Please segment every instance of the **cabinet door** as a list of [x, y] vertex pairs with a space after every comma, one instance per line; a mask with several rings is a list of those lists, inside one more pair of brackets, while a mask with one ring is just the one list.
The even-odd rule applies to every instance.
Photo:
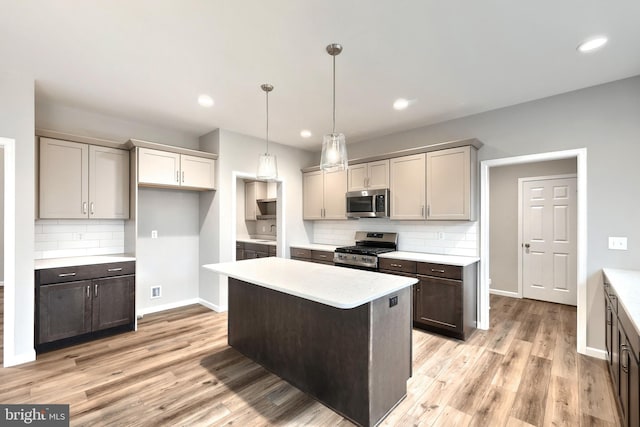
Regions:
[[612, 318], [614, 314], [612, 310], [611, 304], [605, 293], [605, 299], [604, 297], [605, 305], [605, 346], [607, 359], [607, 363], [610, 371], [612, 370], [612, 364], [613, 360], [612, 355], [613, 355], [612, 348], [612, 333], [613, 335], [612, 327], [613, 325]]
[[41, 137], [40, 142], [39, 193], [39, 218], [67, 219], [88, 218], [89, 177], [89, 158], [88, 154], [89, 148], [88, 144], [83, 144]]
[[323, 218], [324, 201], [323, 203], [324, 192], [323, 173], [320, 171], [315, 171], [313, 172], [308, 172], [303, 174], [303, 219], [308, 220], [316, 220]]
[[181, 185], [187, 187], [206, 189], [214, 189], [215, 169], [215, 162], [213, 159], [184, 155], [180, 155], [181, 181]]
[[324, 173], [324, 219], [346, 219], [346, 196], [345, 196], [347, 189], [347, 171], [336, 171], [334, 172], [328, 172]]
[[368, 189], [385, 189], [389, 188], [389, 160], [382, 160], [379, 161], [368, 163], [367, 186]]
[[247, 182], [244, 184], [245, 190], [245, 220], [256, 220], [259, 213], [257, 202], [258, 199], [266, 198], [267, 194], [267, 182], [253, 181], [251, 182]]
[[390, 191], [391, 203], [390, 208], [391, 212], [390, 217], [393, 220], [419, 220], [425, 218], [425, 154], [414, 155], [396, 158], [390, 160]]
[[629, 397], [628, 420], [628, 426], [640, 426], [640, 364], [634, 355], [638, 353], [631, 348], [631, 352], [629, 360]]
[[98, 146], [89, 146], [89, 217], [99, 219], [125, 219], [129, 217], [129, 151]]
[[348, 191], [360, 191], [366, 189], [367, 171], [367, 166], [366, 162], [361, 164], [358, 164], [348, 167]]
[[138, 183], [143, 184], [163, 186], [180, 186], [180, 154], [144, 148], [138, 148]]
[[414, 321], [435, 327], [442, 330], [460, 334], [463, 332], [462, 293], [462, 282], [454, 280], [430, 277], [418, 275], [419, 282], [416, 286], [416, 291], [414, 313]]
[[87, 333], [91, 331], [91, 281], [79, 281], [60, 284], [39, 286], [38, 311], [38, 344], [46, 343]]
[[121, 276], [109, 278], [92, 280], [91, 291], [93, 295], [92, 310], [92, 330], [96, 331], [122, 325], [133, 323], [135, 319], [134, 304], [135, 297], [134, 282], [134, 276]]
[[471, 147], [463, 147], [436, 151], [427, 153], [426, 180], [427, 219], [438, 220], [469, 220], [471, 210], [470, 206], [471, 200], [470, 153]]

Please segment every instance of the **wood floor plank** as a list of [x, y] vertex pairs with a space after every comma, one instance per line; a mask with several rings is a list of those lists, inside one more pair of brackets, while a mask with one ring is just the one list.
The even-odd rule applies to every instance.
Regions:
[[533, 425], [543, 425], [547, 395], [551, 373], [551, 362], [546, 359], [534, 356], [530, 356], [522, 379], [515, 398], [514, 405], [512, 409], [511, 416]]
[[[117, 335], [38, 355], [37, 362], [0, 370], [0, 401], [4, 403], [70, 403], [71, 425], [163, 426], [167, 425], [204, 426], [354, 426], [351, 422], [303, 393], [242, 355], [227, 344], [227, 315], [195, 305], [145, 316], [140, 322], [138, 331]], [[380, 425], [385, 426], [447, 426], [456, 425], [529, 427], [533, 425], [570, 425], [617, 426], [619, 419], [605, 365], [599, 361], [576, 353], [576, 307], [491, 295], [491, 330], [477, 331], [465, 342], [417, 330], [413, 331], [413, 376], [407, 383], [407, 395]], [[538, 318], [538, 326], [523, 323]]]

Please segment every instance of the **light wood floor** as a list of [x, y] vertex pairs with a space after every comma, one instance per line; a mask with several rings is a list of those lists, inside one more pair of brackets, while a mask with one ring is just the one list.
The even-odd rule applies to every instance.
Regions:
[[[226, 337], [226, 317], [197, 305], [144, 317], [138, 331], [40, 355], [37, 361], [20, 367], [0, 369], [0, 403], [70, 403], [72, 425], [162, 426], [221, 425], [280, 425], [351, 426], [349, 422], [227, 346]], [[435, 425], [444, 426], [551, 426], [618, 426], [619, 422], [605, 362], [576, 354], [576, 308], [553, 304], [491, 296], [491, 331], [477, 331], [466, 343], [414, 330], [414, 372], [408, 383], [408, 395], [381, 425], [388, 426]]]

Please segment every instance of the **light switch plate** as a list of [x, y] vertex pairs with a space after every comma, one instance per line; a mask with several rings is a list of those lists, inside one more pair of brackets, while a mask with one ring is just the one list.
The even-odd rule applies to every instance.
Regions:
[[627, 238], [625, 237], [609, 237], [609, 241], [608, 248], [614, 250], [627, 250]]

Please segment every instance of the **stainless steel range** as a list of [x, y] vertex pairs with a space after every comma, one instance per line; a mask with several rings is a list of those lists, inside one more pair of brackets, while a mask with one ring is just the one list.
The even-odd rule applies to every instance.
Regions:
[[334, 265], [339, 266], [364, 269], [374, 271], [378, 271], [378, 255], [380, 254], [397, 250], [397, 233], [379, 232], [368, 232], [358, 231], [355, 235], [355, 239], [356, 245], [336, 248], [334, 254]]

